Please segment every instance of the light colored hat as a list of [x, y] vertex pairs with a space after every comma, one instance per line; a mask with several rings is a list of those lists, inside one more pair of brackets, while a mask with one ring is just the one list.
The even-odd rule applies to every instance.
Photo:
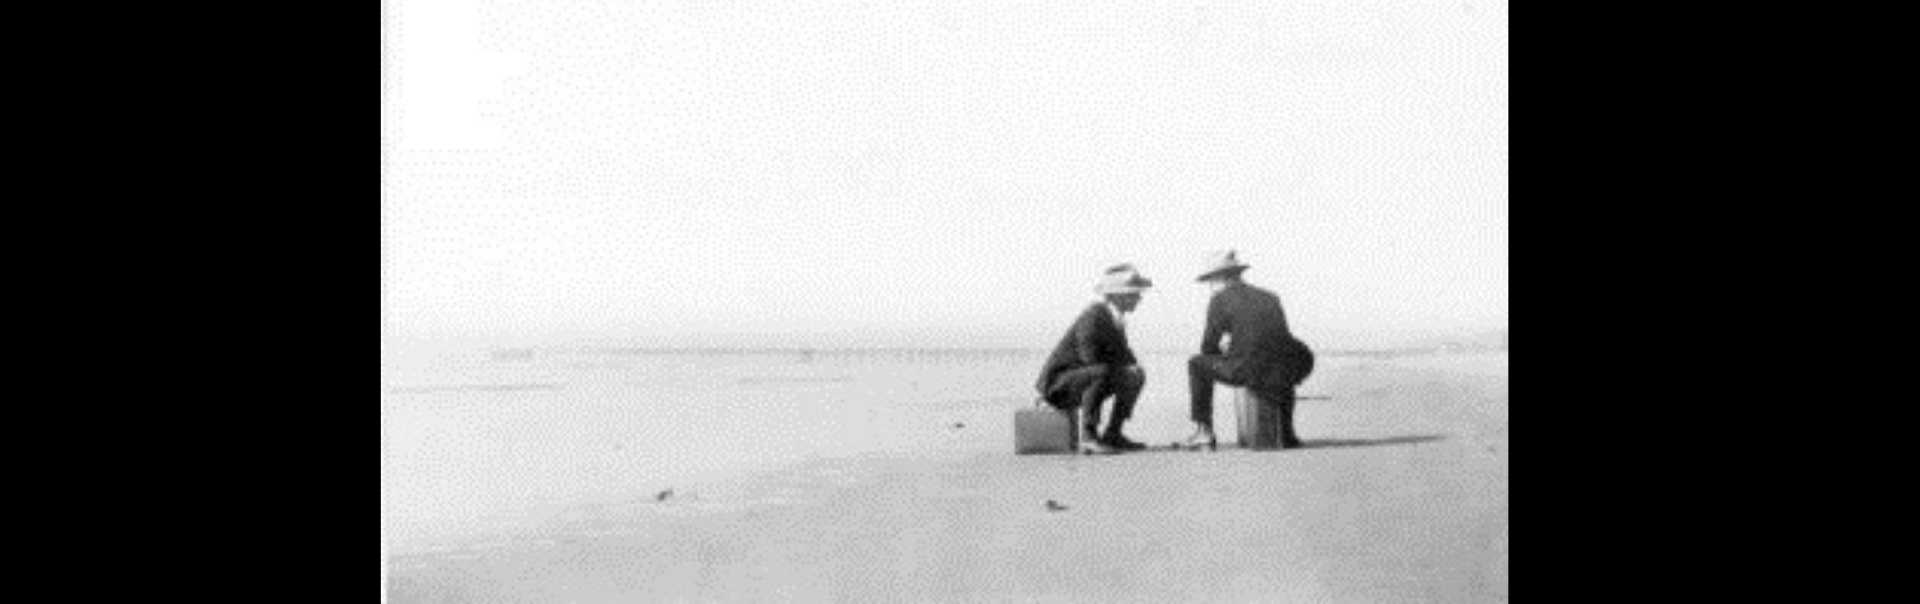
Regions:
[[1196, 280], [1201, 281], [1231, 273], [1235, 275], [1251, 266], [1237, 259], [1235, 250], [1226, 250], [1222, 252], [1217, 252], [1212, 255], [1202, 272]]
[[1152, 287], [1152, 282], [1140, 274], [1131, 263], [1122, 263], [1111, 267], [1107, 269], [1094, 289], [1097, 294], [1117, 294], [1138, 293]]

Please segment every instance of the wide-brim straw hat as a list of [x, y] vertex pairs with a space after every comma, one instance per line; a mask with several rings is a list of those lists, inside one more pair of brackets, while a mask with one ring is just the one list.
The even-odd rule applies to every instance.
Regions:
[[1227, 250], [1222, 252], [1217, 252], [1210, 257], [1201, 274], [1197, 277], [1196, 281], [1205, 281], [1209, 279], [1229, 275], [1237, 275], [1251, 266], [1242, 262], [1237, 258], [1235, 250]]
[[1140, 293], [1152, 287], [1152, 281], [1142, 275], [1130, 264], [1121, 264], [1108, 268], [1094, 288], [1095, 292], [1101, 294], [1119, 294]]

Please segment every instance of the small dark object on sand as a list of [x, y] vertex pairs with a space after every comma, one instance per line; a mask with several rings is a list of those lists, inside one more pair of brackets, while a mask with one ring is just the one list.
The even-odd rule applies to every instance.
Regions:
[[656, 501], [664, 501], [673, 495], [673, 489], [669, 488], [660, 492], [656, 495]]
[[965, 427], [965, 424], [961, 422], [955, 422], [952, 426], [952, 428], [957, 429], [961, 429]]
[[1046, 501], [1046, 508], [1051, 512], [1057, 512], [1069, 509], [1065, 506], [1060, 504], [1054, 500], [1050, 499]]

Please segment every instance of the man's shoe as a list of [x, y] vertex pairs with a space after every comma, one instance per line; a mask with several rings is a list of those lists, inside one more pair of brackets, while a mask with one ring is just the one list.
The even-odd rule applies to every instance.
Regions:
[[1141, 450], [1148, 447], [1144, 444], [1134, 441], [1127, 438], [1117, 430], [1110, 430], [1106, 435], [1101, 438], [1099, 442], [1115, 449], [1124, 450]]
[[1095, 439], [1082, 439], [1077, 446], [1078, 453], [1086, 455], [1102, 455], [1116, 452], [1106, 444]]
[[1214, 434], [1211, 430], [1199, 429], [1183, 443], [1184, 447], [1190, 449], [1197, 449], [1202, 446], [1206, 447], [1210, 450], [1217, 449], [1217, 441]]

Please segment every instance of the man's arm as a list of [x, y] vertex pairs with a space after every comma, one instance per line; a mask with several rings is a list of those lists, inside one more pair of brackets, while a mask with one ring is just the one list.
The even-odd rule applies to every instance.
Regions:
[[1091, 307], [1076, 320], [1074, 328], [1074, 339], [1076, 352], [1080, 367], [1102, 363], [1098, 356], [1097, 330], [1098, 322], [1097, 312], [1103, 312], [1098, 307]]
[[1206, 325], [1201, 346], [1202, 354], [1215, 355], [1223, 354], [1220, 344], [1222, 337], [1227, 331], [1227, 318], [1221, 296], [1216, 295], [1211, 298], [1208, 307]]

